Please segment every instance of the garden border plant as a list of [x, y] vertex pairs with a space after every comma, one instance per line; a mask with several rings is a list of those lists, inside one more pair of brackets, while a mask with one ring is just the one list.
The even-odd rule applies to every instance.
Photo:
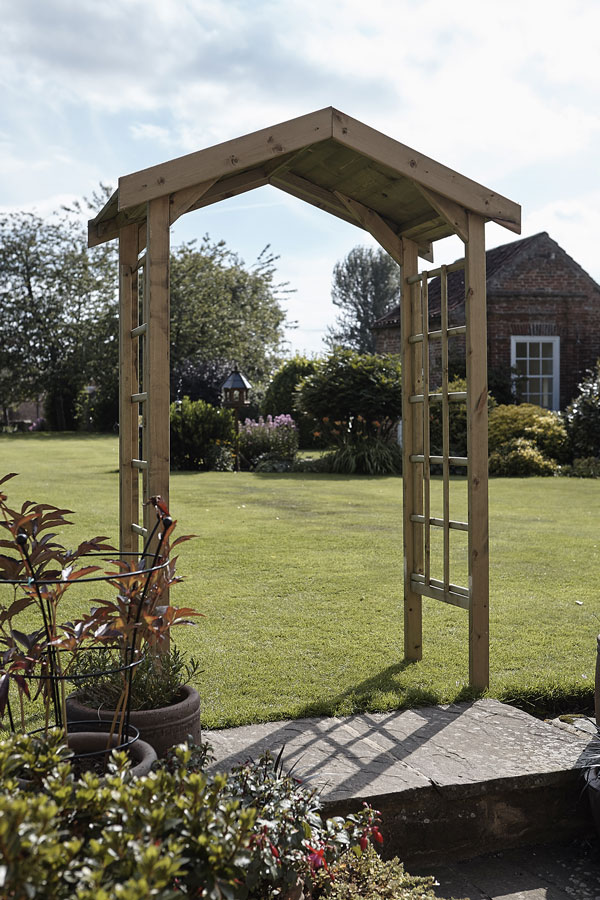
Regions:
[[[70, 728], [65, 687], [67, 681], [114, 676], [121, 679], [121, 691], [107, 726], [103, 754], [116, 742], [121, 746], [125, 737], [136, 739], [137, 731], [130, 723], [131, 691], [135, 670], [147, 653], [152, 657], [166, 646], [171, 627], [176, 624], [191, 624], [189, 617], [199, 615], [194, 609], [160, 605], [170, 587], [180, 580], [175, 574], [176, 559], [171, 559], [171, 549], [190, 537], [185, 535], [170, 542], [176, 524], [159, 497], [151, 498], [158, 518], [138, 561], [137, 554], [118, 554], [103, 535], [81, 542], [75, 550], [68, 550], [56, 541], [54, 529], [71, 524], [66, 518], [71, 511], [27, 500], [18, 511], [9, 507], [3, 489], [0, 493], [0, 526], [9, 537], [0, 541], [3, 550], [13, 550], [16, 555], [0, 554], [0, 581], [12, 587], [15, 597], [8, 606], [0, 607], [0, 646], [5, 647], [0, 662], [0, 719], [7, 713], [11, 730], [17, 730], [11, 704], [11, 684], [18, 697], [21, 731], [26, 727], [25, 700], [43, 699], [44, 725], [41, 731], [47, 733], [52, 715], [54, 725], [67, 739], [71, 731], [82, 732], [83, 722]], [[117, 590], [114, 600], [96, 599], [89, 612], [78, 620], [59, 623], [58, 614], [67, 590], [73, 586], [105, 581]], [[118, 648], [118, 655], [105, 671], [77, 670], [76, 662], [85, 652], [106, 646]], [[43, 626], [28, 633], [16, 627], [17, 617], [36, 608]], [[100, 558], [115, 568], [100, 574], [101, 566], [85, 564], [88, 557]], [[93, 733], [104, 730], [96, 719], [85, 730]], [[11, 473], [0, 480], [0, 487], [16, 475]], [[37, 686], [32, 698], [31, 683]]]

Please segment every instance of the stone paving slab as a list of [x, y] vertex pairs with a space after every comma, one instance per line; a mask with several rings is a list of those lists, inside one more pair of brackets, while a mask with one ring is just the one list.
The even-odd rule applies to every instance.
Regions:
[[600, 855], [597, 847], [575, 842], [568, 845], [547, 845], [492, 854], [461, 862], [429, 867], [413, 874], [433, 874], [439, 884], [435, 891], [440, 900], [459, 898], [466, 900], [600, 900]]
[[598, 739], [582, 730], [559, 728], [496, 700], [486, 699], [471, 703], [335, 718], [317, 718], [261, 724], [204, 733], [216, 752], [215, 769], [225, 770], [270, 750], [276, 756], [284, 746], [284, 766], [310, 785], [318, 787], [328, 814], [344, 814], [360, 806], [365, 799], [382, 811], [387, 847], [408, 862], [426, 859], [467, 857], [521, 843], [568, 839], [589, 827], [589, 812], [581, 800], [580, 771], [597, 756]]
[[266, 723], [204, 733], [216, 752], [215, 768], [229, 768], [250, 758], [257, 758], [268, 749], [276, 756], [283, 746], [286, 767], [294, 765], [297, 776], [320, 788], [325, 802], [351, 798], [366, 799], [402, 790], [433, 786], [469, 785], [499, 779], [541, 775], [580, 768], [588, 764], [597, 745], [592, 735], [557, 728], [522, 711], [492, 699], [468, 703], [393, 712], [356, 715], [344, 718], [315, 718], [284, 722]]

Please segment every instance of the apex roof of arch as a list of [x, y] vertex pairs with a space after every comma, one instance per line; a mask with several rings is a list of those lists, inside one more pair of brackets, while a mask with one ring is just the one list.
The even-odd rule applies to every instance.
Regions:
[[89, 222], [89, 246], [115, 239], [124, 225], [145, 223], [148, 201], [169, 194], [171, 224], [184, 213], [269, 184], [368, 231], [381, 222], [397, 236], [414, 240], [424, 258], [430, 258], [432, 242], [453, 234], [467, 237], [466, 213], [471, 212], [520, 234], [520, 205], [333, 108], [329, 107], [121, 177], [118, 189], [97, 216]]

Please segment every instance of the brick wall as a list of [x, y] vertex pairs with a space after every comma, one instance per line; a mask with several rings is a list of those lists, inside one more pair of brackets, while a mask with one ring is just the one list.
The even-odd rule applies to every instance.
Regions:
[[[488, 330], [488, 366], [500, 370], [509, 369], [511, 360], [511, 336], [560, 336], [560, 407], [564, 409], [577, 393], [577, 385], [600, 356], [600, 287], [546, 233], [525, 240], [522, 250], [495, 274], [488, 277], [487, 288]], [[400, 353], [400, 327], [375, 328], [376, 350], [381, 353]], [[455, 311], [460, 316], [464, 309]]]

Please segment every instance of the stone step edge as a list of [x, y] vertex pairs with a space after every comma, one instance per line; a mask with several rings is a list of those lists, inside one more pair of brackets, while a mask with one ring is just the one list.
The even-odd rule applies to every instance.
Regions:
[[365, 801], [382, 813], [385, 856], [399, 856], [407, 866], [466, 859], [519, 846], [540, 844], [555, 841], [568, 841], [592, 833], [594, 829], [581, 768], [505, 777], [466, 784], [431, 785], [378, 796], [368, 795], [324, 802], [324, 816], [346, 815], [359, 809]]

